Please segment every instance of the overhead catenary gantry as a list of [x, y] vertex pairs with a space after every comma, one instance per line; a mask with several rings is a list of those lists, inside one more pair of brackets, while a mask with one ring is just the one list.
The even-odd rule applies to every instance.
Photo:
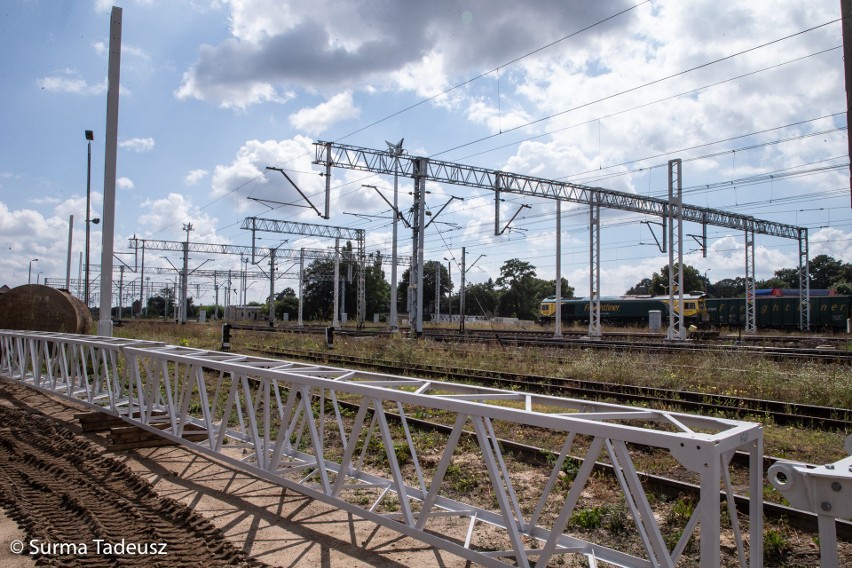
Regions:
[[[331, 188], [330, 169], [336, 167], [385, 175], [397, 174], [415, 179], [415, 199], [418, 182], [428, 181], [493, 190], [498, 201], [501, 192], [518, 194], [588, 205], [591, 209], [590, 244], [598, 247], [600, 224], [595, 208], [614, 209], [658, 217], [675, 227], [685, 221], [743, 231], [745, 237], [746, 257], [753, 259], [754, 235], [759, 234], [797, 240], [799, 244], [800, 303], [800, 328], [807, 329], [809, 325], [809, 305], [807, 228], [760, 219], [754, 217], [716, 209], [685, 204], [679, 201], [680, 191], [670, 191], [670, 199], [646, 197], [630, 193], [484, 168], [407, 155], [393, 156], [385, 151], [318, 140], [315, 144], [315, 163], [324, 165], [326, 170], [326, 193]], [[600, 254], [590, 254], [590, 322], [599, 322]], [[670, 305], [683, 306], [683, 289], [669, 286]], [[677, 339], [686, 336], [679, 319], [669, 324], [668, 336]], [[754, 278], [753, 263], [747, 260], [747, 281]], [[682, 259], [683, 239], [678, 239], [675, 254]], [[589, 336], [600, 336], [600, 330], [590, 323]], [[676, 175], [670, 183], [681, 184], [679, 160]], [[753, 293], [747, 300], [753, 315], [755, 298]], [[746, 328], [750, 331], [756, 331], [753, 320]], [[420, 228], [413, 228], [416, 240]], [[707, 248], [705, 230], [702, 245]], [[416, 261], [423, 262], [415, 250]]]
[[[240, 255], [251, 258], [255, 251], [254, 247], [226, 244], [193, 242], [185, 241], [144, 240], [134, 237], [130, 239], [130, 247], [135, 249], [141, 246], [142, 249], [177, 252], [182, 252], [185, 256], [190, 252], [199, 252], [207, 254]], [[333, 253], [327, 250], [311, 249], [282, 249], [269, 248], [271, 262], [278, 260], [285, 260], [303, 263], [305, 259], [317, 260], [333, 258]], [[275, 276], [274, 271], [270, 271], [268, 277], [272, 283]], [[300, 312], [303, 299], [300, 294], [299, 300]], [[299, 270], [300, 288], [303, 271]]]
[[[365, 239], [366, 232], [362, 229], [357, 229], [287, 221], [252, 217], [247, 217], [242, 224], [241, 229], [251, 230], [252, 236], [252, 249], [256, 244], [256, 231], [328, 238], [335, 238], [335, 267], [339, 260], [337, 253], [340, 239], [354, 240], [356, 245], [356, 257], [358, 269], [357, 284], [357, 322], [359, 326], [363, 326], [366, 314], [365, 278], [366, 264]], [[336, 326], [338, 318], [337, 288], [340, 282], [335, 278], [334, 312], [333, 321]], [[302, 293], [300, 288], [299, 294], [301, 298]]]

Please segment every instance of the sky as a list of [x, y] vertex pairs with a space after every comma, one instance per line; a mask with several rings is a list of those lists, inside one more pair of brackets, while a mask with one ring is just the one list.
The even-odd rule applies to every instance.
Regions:
[[[391, 211], [378, 192], [392, 200], [393, 178], [333, 168], [330, 220], [320, 218], [274, 167], [283, 169], [321, 211], [325, 180], [313, 159], [317, 139], [382, 150], [403, 138], [407, 154], [657, 197], [667, 195], [667, 161], [683, 160], [683, 202], [809, 228], [810, 257], [824, 253], [852, 263], [852, 229], [840, 10], [837, 0], [794, 1], [638, 0], [593, 1], [437, 0], [431, 1], [125, 0], [123, 14], [114, 244], [119, 261], [135, 267], [129, 239], [180, 241], [191, 223], [190, 241], [251, 245], [251, 232], [239, 228], [246, 216], [365, 229], [367, 252], [391, 256]], [[70, 215], [74, 215], [70, 278], [78, 279], [85, 240], [87, 148], [84, 130], [92, 130], [91, 217], [102, 215], [110, 2], [101, 0], [5, 0], [0, 10], [0, 285], [65, 281]], [[493, 192], [428, 182], [426, 207], [435, 212], [455, 196], [426, 232], [425, 259], [447, 261], [457, 290], [462, 246], [467, 250], [468, 283], [497, 279], [506, 260], [518, 258], [534, 265], [538, 278], [555, 278], [556, 210], [553, 200], [504, 193], [502, 224], [521, 210], [503, 234], [495, 237]], [[668, 264], [655, 243], [656, 218], [607, 209], [601, 220], [601, 294], [616, 296]], [[685, 261], [713, 281], [745, 275], [744, 235], [730, 229], [709, 227], [706, 259], [691, 236], [685, 237]], [[565, 203], [562, 207], [562, 274], [580, 297], [589, 293], [588, 206]], [[798, 264], [797, 241], [757, 235], [754, 264], [758, 280]], [[265, 233], [259, 247], [332, 248], [329, 239]], [[239, 270], [240, 257], [192, 253], [189, 268]], [[180, 266], [179, 254], [147, 250], [146, 267]], [[213, 303], [212, 281], [191, 278], [196, 303]], [[297, 287], [296, 268], [284, 262], [276, 288]], [[100, 265], [101, 225], [91, 225], [91, 264]], [[410, 208], [412, 180], [400, 177], [400, 209]], [[400, 225], [399, 254], [411, 254], [411, 233]], [[268, 283], [248, 284], [249, 301], [268, 293]], [[173, 281], [174, 273], [150, 276], [153, 283]], [[686, 235], [701, 235], [701, 226], [685, 224]], [[141, 274], [126, 271], [125, 282], [130, 286]]]

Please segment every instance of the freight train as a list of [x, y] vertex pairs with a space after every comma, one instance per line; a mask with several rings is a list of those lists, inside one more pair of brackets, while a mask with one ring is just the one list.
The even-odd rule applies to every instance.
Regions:
[[[695, 325], [701, 328], [716, 327], [745, 327], [745, 298], [711, 298], [700, 292], [684, 295], [684, 321], [689, 325]], [[797, 330], [800, 325], [800, 312], [798, 290], [760, 289], [755, 291], [756, 309], [755, 317], [757, 329], [778, 329]], [[619, 296], [621, 297], [601, 297], [601, 323], [648, 325], [650, 310], [660, 310], [664, 327], [668, 319], [669, 296]], [[827, 290], [810, 290], [810, 329], [842, 332], [847, 330], [847, 322], [852, 316], [852, 296], [833, 295]], [[589, 298], [562, 298], [562, 318], [564, 322], [588, 323], [589, 319]], [[556, 309], [555, 295], [543, 299], [540, 304], [539, 314], [542, 324], [553, 323]]]
[[[625, 324], [648, 324], [650, 311], [659, 311], [664, 322], [669, 316], [669, 296], [621, 296], [619, 297], [600, 297], [600, 314], [602, 323]], [[699, 292], [683, 295], [684, 308], [682, 315], [684, 322], [697, 325], [706, 321], [705, 293]], [[562, 318], [563, 322], [588, 322], [590, 307], [589, 298], [563, 298], [561, 302]], [[550, 323], [554, 320], [556, 311], [556, 297], [552, 296], [543, 299], [540, 304], [539, 314], [541, 323]], [[676, 313], [681, 313], [676, 299], [675, 304]]]
[[[758, 329], [765, 328], [795, 330], [800, 328], [800, 300], [796, 289], [794, 295], [760, 294], [758, 289], [755, 299], [755, 322]], [[830, 295], [812, 291], [810, 298], [810, 329], [844, 332], [847, 328], [847, 322], [852, 316], [852, 296]], [[746, 317], [745, 298], [709, 298], [705, 301], [707, 312], [707, 321], [712, 327], [744, 327]]]

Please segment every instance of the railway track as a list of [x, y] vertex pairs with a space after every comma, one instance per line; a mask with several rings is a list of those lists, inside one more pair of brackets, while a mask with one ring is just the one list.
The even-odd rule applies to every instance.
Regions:
[[776, 423], [850, 432], [852, 428], [852, 409], [837, 408], [694, 392], [565, 378], [517, 374], [497, 371], [464, 369], [419, 365], [402, 365], [398, 363], [322, 352], [308, 352], [274, 349], [261, 351], [266, 356], [301, 359], [337, 366], [354, 366], [388, 373], [449, 380], [455, 382], [475, 382], [499, 388], [574, 397], [614, 400], [620, 403], [639, 404], [657, 407], [674, 406], [685, 411], [722, 413], [734, 417], [760, 416], [770, 418]]
[[[672, 498], [690, 497], [696, 500], [700, 500], [700, 487], [695, 484], [648, 473], [638, 472], [641, 480], [646, 487], [657, 494]], [[777, 519], [784, 519], [790, 526], [816, 533], [818, 529], [818, 518], [814, 513], [771, 502], [764, 501], [763, 505], [764, 515]], [[557, 457], [551, 450], [499, 437], [498, 442], [505, 453], [509, 453], [525, 463], [539, 465], [547, 461], [548, 453], [553, 458]], [[428, 431], [434, 431], [449, 436], [453, 427], [420, 418], [409, 417], [405, 419], [408, 426]], [[836, 523], [837, 537], [852, 542], [852, 522], [837, 519]], [[734, 498], [737, 509], [743, 514], [749, 514], [750, 498], [736, 494]], [[597, 461], [594, 467], [596, 471], [609, 476], [616, 476], [611, 464]], [[747, 453], [737, 452], [731, 461], [736, 465], [748, 466], [749, 458]], [[763, 466], [765, 473], [771, 465], [777, 462], [777, 458], [765, 456]], [[358, 405], [337, 400], [340, 405], [357, 411]], [[399, 415], [387, 412], [387, 418], [399, 421]], [[583, 458], [576, 456], [570, 458], [581, 462]], [[463, 435], [474, 436], [472, 432], [466, 431]], [[720, 496], [724, 499], [724, 493], [720, 491]]]
[[[658, 334], [642, 332], [613, 332], [600, 339], [591, 339], [582, 336], [581, 332], [563, 333], [569, 337], [553, 338], [552, 332], [536, 330], [513, 331], [497, 330], [470, 330], [460, 333], [455, 330], [432, 329], [424, 332], [424, 337], [436, 341], [490, 343], [515, 346], [564, 348], [578, 347], [587, 349], [653, 351], [662, 353], [683, 352], [721, 351], [750, 353], [777, 360], [792, 360], [809, 359], [827, 363], [852, 364], [852, 351], [841, 350], [850, 340], [845, 337], [812, 337], [792, 338], [785, 336], [727, 336], [723, 338], [706, 334], [700, 339], [683, 342], [670, 342]], [[322, 326], [287, 326], [275, 327], [239, 324], [232, 324], [231, 329], [264, 332], [326, 334], [329, 328]], [[391, 335], [387, 330], [338, 328], [333, 333], [340, 336], [359, 337], [377, 337]], [[797, 341], [804, 342], [812, 347], [777, 346], [777, 343], [789, 344]]]

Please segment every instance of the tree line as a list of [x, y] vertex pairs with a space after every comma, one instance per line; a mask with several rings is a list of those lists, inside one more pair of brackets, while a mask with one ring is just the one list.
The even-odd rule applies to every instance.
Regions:
[[[828, 255], [818, 255], [809, 261], [809, 288], [814, 289], [829, 289], [840, 295], [852, 295], [852, 264], [838, 260]], [[746, 279], [742, 276], [724, 279], [711, 283], [706, 271], [703, 275], [698, 269], [689, 265], [684, 265], [684, 292], [704, 292], [714, 297], [743, 297], [746, 291]], [[654, 295], [668, 294], [669, 278], [668, 264], [650, 277], [646, 277], [625, 292], [629, 295], [645, 294]], [[771, 278], [755, 281], [755, 289], [777, 288], [788, 289], [799, 288], [799, 268], [782, 268], [775, 271]]]
[[[555, 281], [538, 278], [535, 266], [516, 257], [503, 263], [499, 278], [465, 286], [465, 316], [511, 317], [527, 320], [537, 320], [540, 300], [555, 293]], [[326, 321], [332, 320], [334, 259], [318, 259], [306, 267], [303, 279], [303, 316], [305, 320]], [[439, 261], [431, 260], [424, 263], [423, 288], [423, 304], [426, 321], [436, 310], [436, 287], [439, 312], [444, 315], [459, 313], [459, 293], [450, 277], [451, 268]], [[852, 295], [852, 264], [843, 262], [827, 255], [819, 255], [811, 259], [809, 269], [810, 287], [814, 289], [833, 289], [837, 294]], [[387, 315], [390, 310], [390, 286], [383, 267], [383, 256], [374, 252], [367, 258], [365, 274], [366, 317], [371, 321], [374, 314]], [[740, 297], [745, 295], [745, 277], [722, 279], [711, 283], [707, 271], [703, 274], [694, 266], [684, 265], [684, 292], [704, 292], [715, 297]], [[350, 242], [341, 250], [339, 307], [353, 319], [357, 311], [357, 262]], [[668, 265], [626, 290], [625, 295], [668, 295]], [[755, 281], [755, 288], [798, 288], [798, 268], [783, 268], [775, 271], [771, 278]], [[293, 288], [288, 287], [277, 293], [273, 304], [278, 321], [288, 314], [293, 320], [298, 311], [299, 296]], [[165, 288], [147, 300], [147, 316], [161, 316], [173, 312], [174, 300], [172, 289]], [[405, 269], [400, 276], [397, 290], [397, 313], [407, 313], [410, 270]], [[188, 316], [195, 317], [200, 309], [206, 309], [209, 317], [213, 315], [214, 306], [195, 306], [190, 296]], [[562, 298], [573, 298], [575, 289], [562, 277]], [[261, 317], [268, 317], [269, 301], [248, 303], [260, 307]], [[222, 318], [223, 310], [218, 306], [218, 316]], [[460, 280], [457, 272], [452, 275], [456, 281]]]

